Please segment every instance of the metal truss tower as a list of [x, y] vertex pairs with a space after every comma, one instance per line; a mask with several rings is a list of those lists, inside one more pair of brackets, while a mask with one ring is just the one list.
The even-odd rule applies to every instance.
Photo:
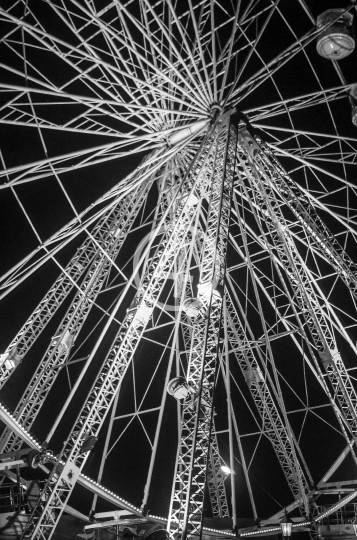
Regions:
[[[311, 25], [315, 18], [304, 0], [295, 1], [310, 25], [303, 35], [280, 2], [222, 2], [185, 0], [181, 6], [171, 0], [112, 2], [98, 8], [96, 1], [48, 0], [43, 15], [23, 0], [0, 12], [5, 33], [0, 45], [10, 57], [0, 110], [0, 124], [36, 128], [45, 157], [27, 165], [5, 166], [11, 156], [0, 154], [6, 184], [39, 243], [1, 277], [0, 299], [6, 303], [13, 293], [20, 308], [16, 335], [8, 340], [0, 355], [0, 419], [6, 424], [0, 436], [0, 470], [11, 479], [9, 469], [17, 467], [17, 483], [30, 467], [47, 475], [29, 514], [23, 538], [50, 540], [64, 512], [84, 504], [77, 489], [85, 487], [95, 493], [86, 514], [95, 515], [100, 497], [125, 509], [136, 524], [162, 519], [151, 514], [150, 505], [165, 513], [165, 526], [172, 540], [201, 539], [203, 534], [246, 537], [279, 530], [279, 520], [288, 512], [297, 530], [322, 526], [324, 519], [357, 497], [357, 388], [355, 375], [357, 348], [357, 188], [350, 171], [355, 167], [356, 138], [338, 134], [333, 107], [348, 95], [356, 113], [356, 88], [347, 83], [337, 62], [332, 63], [339, 83], [326, 89], [313, 62], [319, 89], [286, 98], [279, 89], [276, 101], [269, 98], [270, 82], [276, 91], [281, 71], [301, 54], [311, 57], [311, 44], [323, 31]], [[54, 180], [74, 217], [42, 241], [34, 212], [28, 211], [21, 197], [28, 183]], [[109, 190], [94, 202], [83, 202], [62, 177], [105, 166]], [[323, 106], [333, 134], [294, 127], [293, 115], [297, 110], [303, 123], [305, 108]], [[265, 31], [271, 24], [277, 33], [280, 24], [294, 40], [270, 59], [266, 59]], [[73, 147], [54, 158], [55, 138], [46, 146], [43, 130], [74, 135]], [[29, 293], [31, 308], [21, 305], [18, 296], [31, 279], [37, 284]], [[76, 144], [78, 136], [96, 136], [101, 142], [87, 150]], [[47, 112], [54, 105], [64, 105], [65, 114], [60, 118]], [[49, 14], [57, 21], [61, 36], [46, 26]], [[263, 121], [284, 115], [285, 122], [267, 126]], [[239, 528], [239, 519], [249, 514], [250, 526]], [[257, 102], [261, 88], [267, 89], [267, 101]], [[53, 67], [38, 58], [51, 52]], [[339, 17], [349, 22], [352, 5]], [[212, 519], [222, 525], [218, 532], [209, 526]], [[119, 486], [130, 503], [114, 494]], [[56, 69], [64, 61], [70, 76]], [[108, 166], [119, 158], [124, 168]]]

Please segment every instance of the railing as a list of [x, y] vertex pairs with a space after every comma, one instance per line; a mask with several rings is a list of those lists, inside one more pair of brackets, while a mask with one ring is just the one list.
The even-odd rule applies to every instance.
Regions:
[[[332, 525], [353, 524], [357, 524], [357, 503], [348, 503], [334, 513], [319, 521], [319, 524], [324, 525]], [[330, 508], [330, 504], [325, 506], [318, 506], [318, 514], [322, 513], [326, 511]]]
[[12, 483], [7, 483], [0, 486], [0, 513], [21, 511], [25, 508], [26, 502], [25, 492], [23, 487], [21, 485]]

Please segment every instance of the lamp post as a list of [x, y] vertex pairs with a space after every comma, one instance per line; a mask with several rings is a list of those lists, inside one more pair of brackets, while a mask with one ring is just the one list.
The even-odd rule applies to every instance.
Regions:
[[280, 522], [280, 526], [282, 531], [282, 535], [284, 540], [289, 538], [291, 537], [292, 529], [292, 522], [291, 520], [287, 515], [285, 510], [285, 515]]

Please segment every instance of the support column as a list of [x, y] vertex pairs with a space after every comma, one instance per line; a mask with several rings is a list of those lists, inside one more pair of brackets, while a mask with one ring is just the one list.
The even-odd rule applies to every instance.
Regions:
[[194, 320], [192, 341], [187, 380], [191, 392], [187, 398], [183, 408], [181, 438], [179, 445], [168, 526], [172, 537], [177, 533], [181, 535], [183, 540], [194, 535], [201, 535], [203, 522], [204, 497], [211, 439], [214, 390], [219, 349], [219, 342], [222, 312], [222, 294], [224, 282], [234, 168], [237, 144], [237, 131], [230, 124], [229, 114], [221, 117], [219, 131], [209, 159], [211, 169], [207, 191], [208, 207], [204, 241], [200, 266], [200, 278], [197, 297], [200, 307], [200, 315]]

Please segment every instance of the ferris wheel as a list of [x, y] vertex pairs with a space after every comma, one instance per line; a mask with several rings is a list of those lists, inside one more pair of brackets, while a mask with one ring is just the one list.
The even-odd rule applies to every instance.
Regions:
[[[14, 479], [21, 488], [16, 511], [26, 515], [23, 537], [51, 538], [64, 512], [94, 516], [113, 508], [126, 509], [122, 523], [162, 522], [172, 538], [267, 535], [279, 531], [283, 516], [293, 520], [288, 532], [326, 535], [333, 525], [349, 535], [347, 523], [357, 522], [353, 501], [357, 494], [357, 390], [356, 386], [357, 322], [357, 183], [355, 174], [357, 143], [357, 73], [353, 31], [355, 4], [325, 2], [323, 14], [309, 0], [126, 0], [14, 0], [0, 7], [1, 35], [0, 124], [2, 214], [4, 233], [1, 286], [0, 415], [4, 428], [0, 438], [1, 491]], [[26, 492], [37, 478], [38, 494], [26, 503]]]

